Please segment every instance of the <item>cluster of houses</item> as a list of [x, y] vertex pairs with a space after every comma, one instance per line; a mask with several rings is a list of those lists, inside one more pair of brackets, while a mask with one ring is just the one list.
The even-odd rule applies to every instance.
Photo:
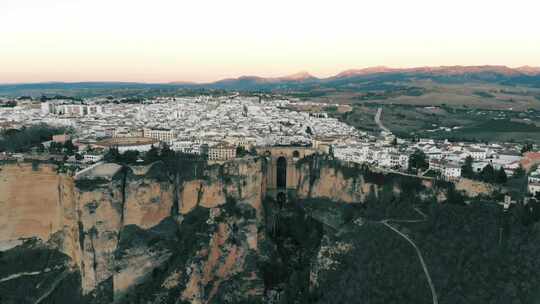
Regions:
[[[314, 137], [358, 137], [361, 133], [354, 128], [333, 118], [329, 118], [324, 113], [317, 115], [291, 110], [293, 102], [284, 99], [251, 97], [232, 95], [214, 97], [206, 96], [174, 98], [164, 97], [153, 98], [139, 103], [122, 103], [112, 102], [106, 98], [94, 98], [75, 103], [69, 100], [49, 100], [39, 103], [25, 103], [20, 106], [0, 111], [0, 123], [6, 124], [6, 128], [17, 128], [29, 124], [46, 123], [50, 125], [72, 127], [77, 135], [78, 142], [93, 148], [91, 151], [96, 151], [112, 142], [122, 151], [129, 149], [140, 151], [148, 150], [151, 145], [145, 144], [141, 138], [150, 138], [169, 145], [173, 149], [180, 152], [196, 154], [207, 154], [210, 160], [227, 160], [236, 157], [236, 147], [248, 148], [255, 146], [290, 145], [311, 145]], [[87, 159], [98, 159], [95, 154]]]
[[522, 158], [519, 145], [511, 144], [499, 144], [495, 143], [487, 144], [467, 143], [463, 142], [451, 143], [447, 141], [438, 141], [427, 139], [416, 142], [409, 146], [413, 149], [418, 149], [424, 152], [429, 160], [430, 167], [440, 171], [443, 177], [450, 179], [460, 178], [461, 174], [461, 167], [469, 156], [473, 161], [472, 166], [474, 172], [481, 172], [484, 167], [490, 165], [496, 170], [503, 168], [508, 176], [512, 176], [515, 170], [520, 166], [520, 162]]
[[540, 198], [540, 167], [538, 167], [528, 175], [528, 192], [532, 195]]
[[407, 170], [409, 162], [410, 155], [419, 150], [425, 154], [429, 164], [429, 170], [436, 171], [445, 179], [450, 180], [460, 179], [462, 172], [462, 167], [468, 157], [472, 158], [473, 172], [481, 172], [484, 167], [491, 165], [496, 171], [502, 168], [508, 176], [512, 176], [515, 170], [519, 168], [522, 157], [520, 151], [520, 146], [513, 144], [482, 144], [459, 142], [438, 141], [430, 139], [423, 139], [416, 141], [397, 139], [391, 136], [386, 136], [386, 138], [379, 140], [368, 139], [362, 142], [343, 142], [333, 146], [333, 151], [335, 156], [346, 161], [361, 163], [366, 163], [384, 168], [398, 170]]
[[[67, 100], [50, 100], [40, 103], [24, 102], [17, 106], [0, 110], [0, 127], [12, 128], [30, 124], [44, 123], [60, 126], [71, 126], [78, 137], [73, 142], [86, 163], [101, 161], [105, 150], [115, 146], [120, 153], [130, 150], [145, 152], [158, 145], [167, 144], [171, 149], [183, 153], [205, 155], [212, 161], [226, 161], [236, 157], [238, 146], [248, 150], [256, 146], [293, 145], [330, 146], [335, 157], [349, 162], [366, 163], [382, 168], [404, 171], [408, 169], [410, 156], [417, 150], [424, 152], [429, 164], [429, 171], [437, 171], [443, 179], [452, 180], [458, 179], [462, 176], [461, 168], [468, 157], [473, 159], [472, 165], [474, 172], [481, 172], [485, 166], [490, 165], [496, 170], [503, 168], [509, 177], [520, 165], [522, 157], [518, 146], [513, 144], [478, 144], [459, 142], [438, 141], [425, 139], [415, 141], [400, 139], [384, 131], [381, 137], [371, 136], [333, 118], [322, 112], [301, 112], [293, 110], [312, 105], [281, 99], [270, 99], [263, 100], [259, 97], [244, 97], [235, 95], [215, 97], [207, 96], [174, 98], [170, 97], [155, 98], [136, 104], [114, 103], [106, 99], [89, 99], [77, 104]], [[529, 177], [529, 192], [534, 193], [540, 192], [540, 173], [537, 169]], [[61, 135], [53, 138], [53, 142], [66, 142], [68, 137]]]

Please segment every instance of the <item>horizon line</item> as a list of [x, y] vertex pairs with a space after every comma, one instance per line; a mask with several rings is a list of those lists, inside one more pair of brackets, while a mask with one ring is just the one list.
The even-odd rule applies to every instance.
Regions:
[[[0, 82], [0, 86], [9, 85], [40, 84], [63, 84], [86, 83], [116, 83], [137, 84], [160, 85], [179, 85], [183, 84], [190, 85], [205, 85], [227, 80], [233, 80], [245, 77], [254, 77], [266, 79], [274, 79], [285, 78], [301, 74], [306, 74], [319, 80], [331, 78], [348, 71], [359, 71], [373, 69], [377, 68], [381, 69], [398, 70], [405, 70], [427, 68], [443, 68], [460, 67], [464, 68], [473, 67], [497, 67], [515, 70], [526, 68], [536, 69], [540, 70], [540, 66], [530, 65], [523, 65], [513, 66], [498, 64], [464, 65], [427, 65], [400, 67], [387, 66], [383, 65], [377, 65], [355, 68], [351, 68], [334, 73], [327, 77], [321, 76], [316, 76], [306, 70], [301, 70], [294, 73], [290, 73], [282, 76], [267, 76], [244, 74], [240, 74], [239, 76], [220, 78], [208, 81], [171, 80], [150, 82], [152, 81], [137, 81], [115, 80], [81, 80], [77, 81], [61, 80], [57, 80], [17, 82]], [[374, 74], [378, 72], [371, 72]]]

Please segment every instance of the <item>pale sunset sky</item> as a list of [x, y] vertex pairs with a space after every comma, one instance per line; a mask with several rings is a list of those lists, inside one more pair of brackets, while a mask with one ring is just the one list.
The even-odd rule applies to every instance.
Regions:
[[0, 83], [60, 81], [124, 81], [157, 82], [183, 81], [206, 82], [243, 75], [280, 76], [306, 71], [318, 77], [327, 77], [347, 69], [375, 66], [405, 67], [451, 65], [507, 65], [513, 67], [525, 65], [540, 66], [540, 0], [446, 0], [404, 0], [342, 1], [274, 0], [270, 1], [244, 0], [174, 0], [0, 0]]

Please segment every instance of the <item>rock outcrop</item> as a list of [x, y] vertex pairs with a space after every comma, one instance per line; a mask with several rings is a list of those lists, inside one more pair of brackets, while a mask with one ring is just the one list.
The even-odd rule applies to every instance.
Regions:
[[[308, 279], [309, 273], [304, 264], [278, 256], [289, 250], [292, 255], [297, 255], [294, 242], [271, 235], [280, 229], [292, 238], [299, 236], [298, 232], [286, 230], [288, 226], [304, 222], [301, 233], [308, 241], [311, 254], [322, 252], [318, 247], [321, 223], [331, 227], [331, 221], [325, 222], [289, 211], [289, 216], [283, 216], [288, 212], [270, 211], [262, 204], [267, 193], [265, 158], [248, 158], [211, 166], [195, 166], [191, 164], [175, 171], [158, 162], [148, 166], [128, 167], [115, 164], [101, 164], [75, 176], [57, 172], [57, 166], [50, 164], [9, 163], [0, 166], [0, 244], [4, 249], [17, 244], [18, 239], [37, 238], [69, 257], [69, 269], [78, 274], [81, 294], [87, 303], [130, 303], [136, 298], [151, 303], [159, 303], [168, 299], [188, 303], [213, 303], [260, 302], [275, 290], [269, 287], [273, 280], [262, 265], [300, 265], [299, 277]], [[295, 175], [297, 179], [295, 192], [298, 199], [320, 198], [347, 203], [365, 202], [371, 194], [376, 196], [381, 187], [380, 175], [366, 175], [361, 169], [338, 165], [334, 162], [315, 157], [299, 163]], [[304, 255], [298, 252], [298, 260], [305, 261]], [[281, 288], [286, 285], [282, 279]]]
[[[260, 160], [249, 159], [208, 167], [202, 174], [182, 174], [181, 178], [167, 172], [161, 163], [157, 163], [148, 168], [132, 168], [111, 164], [105, 164], [91, 169], [76, 177], [58, 173], [56, 165], [46, 164], [13, 163], [1, 165], [0, 178], [0, 209], [7, 212], [0, 212], [0, 242], [6, 246], [19, 239], [36, 238], [46, 241], [54, 239], [58, 250], [70, 257], [72, 268], [80, 270], [82, 294], [91, 302], [121, 301], [126, 292], [143, 281], [155, 269], [168, 262], [176, 250], [174, 242], [182, 240], [182, 222], [201, 209], [210, 210], [202, 218], [205, 228], [195, 233], [207, 234], [206, 245], [202, 244], [186, 258], [184, 265], [177, 265], [176, 272], [163, 282], [164, 286], [171, 285], [174, 280], [179, 280], [181, 273], [192, 273], [181, 277], [186, 281], [177, 296], [190, 302], [206, 303], [213, 298], [220, 296], [219, 285], [227, 286], [229, 278], [243, 276], [251, 295], [261, 294], [263, 285], [252, 267], [252, 271], [245, 273], [246, 258], [254, 256], [257, 249], [258, 227], [260, 223], [263, 179]], [[230, 213], [237, 209], [241, 211], [237, 214]], [[150, 238], [149, 243], [143, 242], [144, 238]], [[166, 239], [166, 244], [157, 244]]]

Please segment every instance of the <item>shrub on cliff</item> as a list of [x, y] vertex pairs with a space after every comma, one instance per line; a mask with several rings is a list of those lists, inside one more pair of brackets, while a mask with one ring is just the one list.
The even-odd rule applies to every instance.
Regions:
[[2, 131], [0, 134], [0, 151], [15, 152], [27, 152], [31, 148], [40, 144], [45, 141], [51, 140], [53, 135], [66, 132], [66, 128], [60, 128], [51, 126], [44, 124], [39, 124], [28, 127], [24, 127], [19, 130], [10, 129]]

